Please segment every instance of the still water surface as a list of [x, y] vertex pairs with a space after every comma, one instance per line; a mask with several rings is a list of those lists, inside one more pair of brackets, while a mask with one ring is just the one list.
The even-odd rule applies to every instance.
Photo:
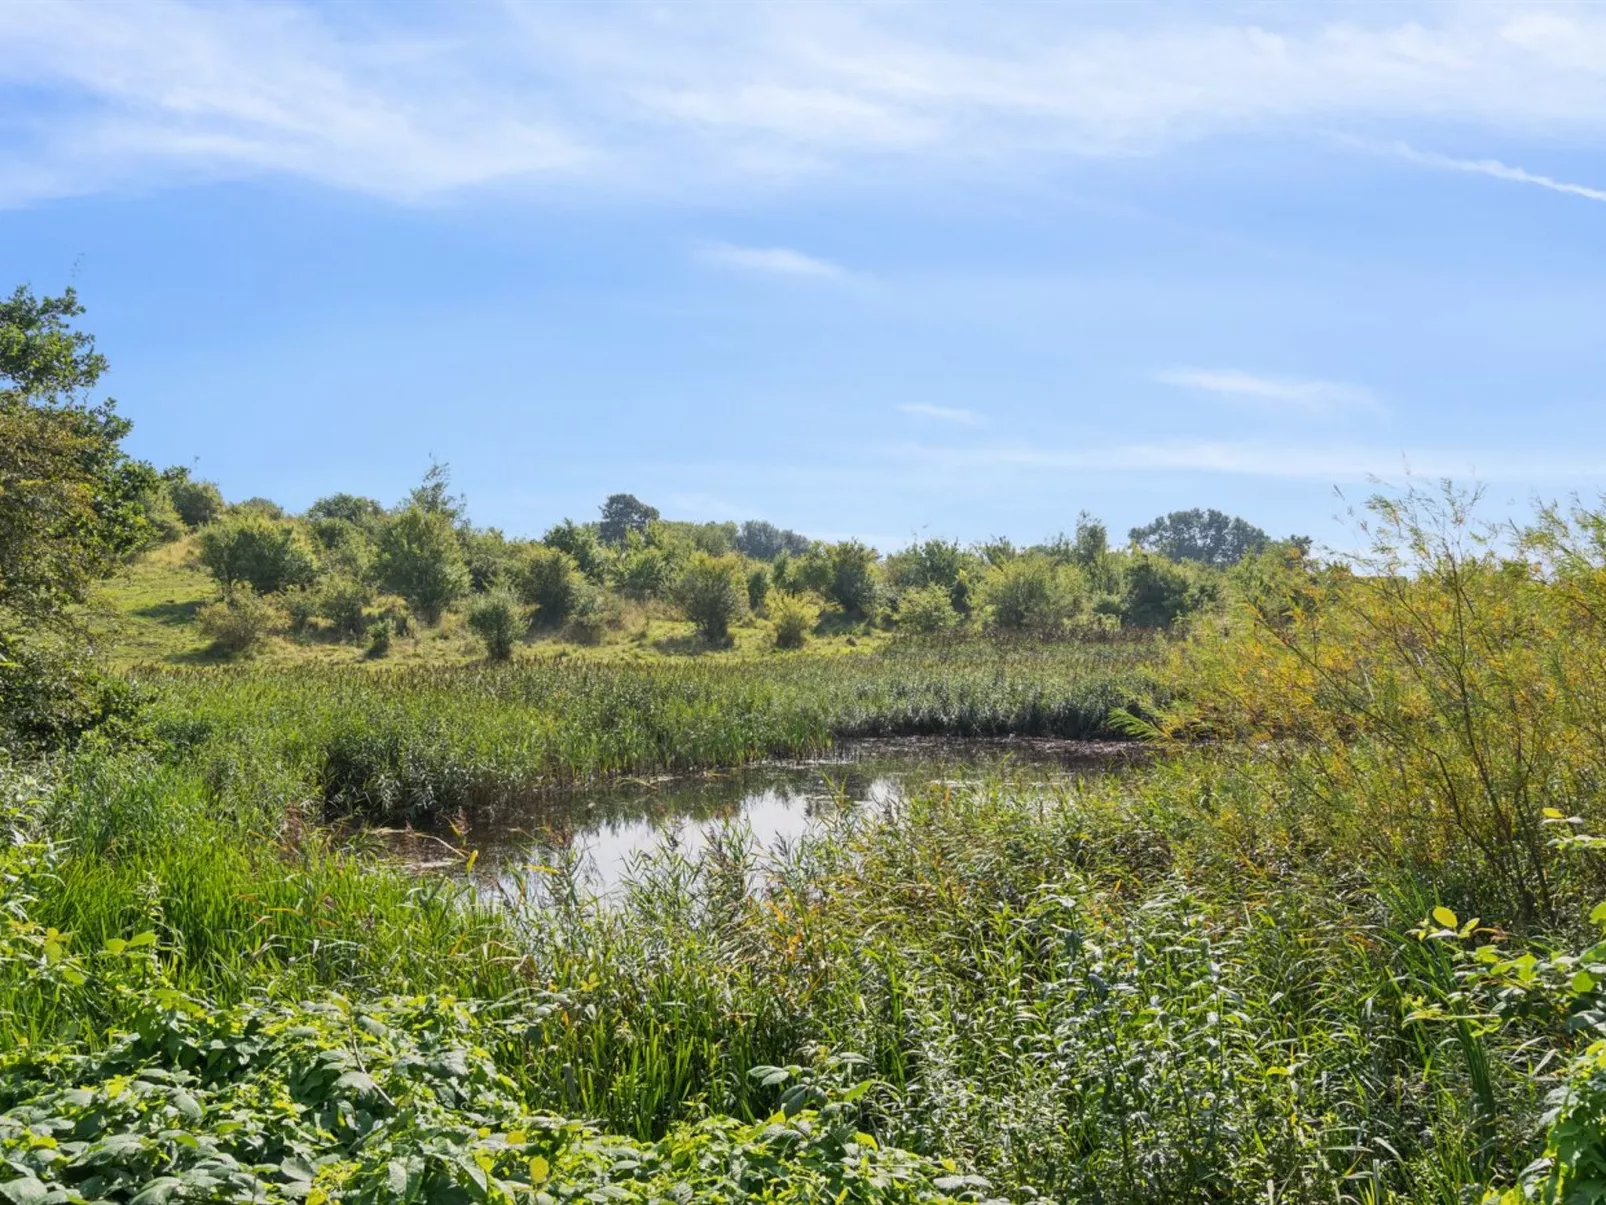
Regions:
[[581, 861], [592, 889], [605, 894], [618, 886], [635, 860], [674, 841], [687, 853], [695, 852], [719, 824], [744, 822], [760, 850], [796, 843], [812, 825], [844, 808], [876, 807], [897, 801], [904, 793], [936, 782], [959, 786], [1002, 777], [1016, 783], [1053, 786], [1128, 766], [1137, 754], [1135, 746], [1109, 742], [1020, 739], [960, 741], [906, 738], [849, 743], [817, 759], [760, 764], [725, 772], [613, 781], [596, 787], [499, 800], [464, 811], [451, 824], [430, 831], [378, 830], [374, 833], [391, 853], [423, 872], [463, 873], [467, 856], [474, 852], [473, 876], [484, 884], [509, 883], [552, 859], [553, 850], [565, 851]]

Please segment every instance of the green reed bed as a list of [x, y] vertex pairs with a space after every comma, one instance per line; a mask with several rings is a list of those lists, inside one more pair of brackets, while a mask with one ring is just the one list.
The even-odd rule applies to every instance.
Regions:
[[246, 669], [156, 673], [139, 679], [156, 697], [154, 729], [163, 741], [193, 751], [225, 773], [244, 760], [284, 764], [336, 809], [389, 818], [444, 812], [483, 795], [581, 782], [605, 776], [737, 765], [758, 759], [814, 753], [843, 738], [904, 735], [1089, 737], [1108, 734], [1108, 715], [1145, 693], [1149, 645], [1040, 644], [1013, 646], [971, 640], [947, 645], [906, 645], [869, 655], [775, 656], [717, 662], [618, 664], [557, 656], [506, 667], [408, 669], [399, 671]]
[[[98, 1175], [99, 1199], [128, 1201], [162, 1177], [209, 1176], [202, 1198], [342, 1200], [531, 1200], [574, 1143], [571, 1186], [551, 1199], [646, 1200], [667, 1190], [682, 1152], [687, 1183], [715, 1168], [762, 1167], [776, 1199], [919, 1200], [936, 1193], [1082, 1202], [1461, 1202], [1512, 1176], [1539, 1150], [1541, 1095], [1577, 1039], [1541, 1011], [1504, 1025], [1461, 989], [1447, 952], [1409, 933], [1432, 891], [1371, 866], [1340, 870], [1288, 831], [1257, 766], [1194, 759], [1075, 789], [935, 787], [878, 814], [849, 814], [764, 866], [737, 827], [693, 860], [670, 849], [639, 864], [624, 896], [598, 903], [562, 864], [490, 909], [459, 887], [335, 853], [291, 825], [274, 838], [253, 806], [140, 759], [85, 757], [72, 773], [34, 790], [14, 785], [0, 903], [9, 920], [0, 974], [0, 1087], [0, 1153], [48, 1191]], [[782, 1102], [828, 1109], [834, 1146], [763, 1125]], [[53, 1161], [27, 1135], [46, 1120], [83, 1149]], [[144, 1076], [137, 1101], [100, 1109], [123, 1076]], [[273, 1169], [242, 1180], [197, 1149]], [[1480, 1019], [1468, 1027], [1424, 1015], [1434, 999]], [[555, 1139], [538, 1116], [587, 1119]], [[292, 1156], [269, 1139], [282, 1132], [301, 1144]]]

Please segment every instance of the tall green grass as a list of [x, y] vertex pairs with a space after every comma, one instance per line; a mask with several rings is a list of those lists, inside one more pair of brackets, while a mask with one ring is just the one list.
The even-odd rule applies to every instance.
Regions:
[[284, 764], [334, 810], [391, 818], [443, 812], [486, 797], [625, 774], [736, 765], [760, 759], [811, 753], [845, 738], [908, 735], [1089, 737], [1108, 734], [1108, 715], [1145, 693], [1148, 646], [1056, 644], [1003, 646], [982, 640], [945, 644], [911, 644], [864, 656], [782, 656], [731, 662], [619, 664], [558, 657], [506, 667], [418, 669], [379, 674], [357, 670], [219, 670], [159, 673], [141, 680], [155, 694], [155, 730], [166, 742], [192, 751], [212, 774], [232, 774], [243, 760]]
[[[481, 1035], [523, 1109], [593, 1119], [606, 1130], [648, 1143], [701, 1116], [762, 1120], [776, 1105], [752, 1070], [787, 1066], [826, 1089], [870, 1082], [853, 1107], [854, 1129], [989, 1178], [998, 1192], [1084, 1202], [1461, 1202], [1476, 1184], [1509, 1178], [1535, 1150], [1542, 1064], [1569, 1041], [1560, 1030], [1433, 1029], [1410, 1021], [1420, 998], [1450, 991], [1443, 969], [1408, 931], [1423, 900], [1377, 866], [1343, 875], [1280, 828], [1255, 766], [1191, 760], [1076, 789], [936, 786], [876, 815], [848, 813], [764, 866], [744, 831], [733, 826], [693, 859], [672, 848], [639, 863], [623, 896], [595, 901], [569, 866], [551, 866], [493, 908], [461, 886], [330, 852], [312, 830], [272, 837], [249, 806], [206, 806], [205, 789], [144, 759], [87, 759], [75, 772], [16, 805], [1, 905], [87, 954], [146, 930], [155, 934], [166, 981], [222, 1010], [266, 995], [293, 1010], [301, 999], [439, 992], [502, 1003], [504, 1018]], [[113, 1029], [147, 1026], [151, 996], [75, 987], [16, 957], [0, 975], [0, 1044], [102, 1043]]]

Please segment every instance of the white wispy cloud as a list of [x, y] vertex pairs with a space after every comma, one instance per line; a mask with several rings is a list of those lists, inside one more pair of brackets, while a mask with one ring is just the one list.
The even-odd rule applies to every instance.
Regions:
[[1606, 476], [1606, 461], [1561, 461], [1553, 458], [1447, 450], [1424, 453], [1355, 444], [1307, 444], [1244, 440], [1178, 440], [1059, 448], [1013, 445], [962, 448], [907, 444], [892, 451], [909, 461], [947, 469], [1026, 471], [1198, 472], [1340, 483], [1401, 476], [1405, 471], [1419, 477], [1469, 480], [1527, 482], [1596, 480]]
[[[881, 165], [890, 172], [918, 163], [1002, 165], [1012, 158], [1139, 153], [1221, 134], [1338, 128], [1362, 132], [1454, 119], [1461, 128], [1601, 145], [1606, 130], [1606, 9], [1584, 6], [1347, 3], [1341, 6], [1170, 7], [949, 4], [939, 6], [767, 4], [399, 6], [356, 0], [333, 7], [295, 0], [270, 5], [128, 0], [93, 7], [44, 0], [0, 6], [0, 204], [67, 194], [274, 173], [409, 202], [508, 181], [584, 182], [623, 188], [681, 188]], [[1465, 169], [1598, 199], [1594, 191], [1488, 161], [1466, 161]]]
[[698, 257], [705, 262], [717, 266], [774, 275], [825, 278], [841, 277], [847, 274], [845, 269], [839, 265], [786, 247], [752, 247], [715, 242], [703, 244], [698, 250]]
[[896, 406], [899, 411], [913, 416], [961, 426], [974, 427], [985, 425], [986, 419], [980, 414], [970, 409], [941, 406], [923, 403], [903, 403]]
[[1606, 190], [1559, 180], [1491, 159], [1464, 159], [1418, 150], [1403, 142], [1396, 142], [1391, 149], [1396, 156], [1419, 165], [1458, 172], [1484, 175], [1506, 181], [1527, 184], [1599, 202], [1606, 202]]
[[1380, 406], [1371, 392], [1364, 387], [1340, 382], [1260, 376], [1243, 371], [1184, 367], [1160, 372], [1155, 379], [1165, 384], [1283, 408], [1291, 408], [1312, 414], [1326, 414], [1348, 409], [1380, 410]]

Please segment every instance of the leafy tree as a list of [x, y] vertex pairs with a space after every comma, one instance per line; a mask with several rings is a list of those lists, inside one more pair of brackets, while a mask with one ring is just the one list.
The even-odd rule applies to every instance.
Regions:
[[960, 547], [957, 542], [929, 539], [888, 557], [886, 563], [886, 572], [893, 585], [902, 589], [918, 588], [935, 585], [947, 590], [951, 607], [960, 614], [968, 614], [971, 608], [972, 582], [978, 575], [981, 567], [978, 557]]
[[284, 624], [286, 617], [281, 609], [252, 590], [249, 584], [243, 584], [226, 599], [203, 606], [197, 613], [197, 623], [203, 633], [211, 639], [213, 651], [231, 658], [254, 654], [265, 644], [274, 630]]
[[864, 615], [872, 612], [880, 592], [877, 570], [878, 557], [875, 550], [857, 541], [851, 540], [832, 545], [827, 549], [827, 559], [830, 569], [830, 579], [826, 588], [826, 596], [849, 614]]
[[1085, 570], [1091, 569], [1100, 563], [1108, 553], [1108, 532], [1105, 524], [1087, 511], [1082, 511], [1078, 517], [1072, 549], [1072, 559]]
[[1186, 566], [1175, 563], [1155, 554], [1138, 553], [1125, 570], [1120, 612], [1123, 623], [1137, 628], [1163, 628], [1198, 609], [1210, 599], [1209, 591]]
[[662, 597], [670, 590], [675, 578], [675, 559], [668, 549], [633, 536], [624, 550], [620, 552], [613, 566], [613, 579], [618, 590], [627, 597], [642, 600]]
[[519, 633], [525, 625], [519, 610], [518, 601], [512, 594], [502, 590], [496, 590], [477, 600], [468, 613], [468, 626], [485, 643], [488, 659], [497, 662], [506, 661], [511, 658]]
[[259, 594], [271, 594], [288, 588], [310, 584], [317, 574], [317, 563], [310, 544], [297, 528], [287, 523], [277, 521], [247, 510], [210, 525], [201, 534], [199, 556], [202, 563], [225, 590], [230, 592], [243, 583]]
[[621, 493], [609, 496], [601, 508], [601, 520], [598, 526], [598, 533], [603, 543], [615, 547], [622, 546], [631, 532], [646, 533], [649, 524], [660, 517], [659, 511], [629, 494]]
[[1082, 601], [1080, 573], [1073, 565], [1057, 563], [1044, 553], [1032, 552], [1016, 556], [990, 569], [982, 585], [982, 592], [993, 626], [1003, 631], [1048, 634], [1057, 633], [1078, 610]]
[[146, 497], [158, 481], [152, 467], [129, 457], [120, 446], [131, 425], [115, 414], [113, 403], [90, 404], [81, 397], [97, 383], [107, 364], [90, 337], [69, 324], [84, 311], [70, 288], [60, 297], [36, 297], [24, 286], [0, 303], [0, 645], [7, 644], [7, 632], [45, 625], [69, 625], [69, 608], [85, 601], [94, 582], [108, 575], [147, 539]]
[[819, 606], [808, 596], [779, 592], [772, 596], [768, 611], [774, 627], [775, 647], [782, 649], [796, 649], [805, 646], [809, 634], [819, 621]]
[[811, 541], [794, 531], [779, 528], [774, 524], [760, 520], [748, 520], [742, 524], [733, 541], [735, 549], [743, 555], [755, 560], [772, 561], [781, 554], [802, 555], [808, 551]]
[[215, 483], [194, 478], [188, 469], [182, 466], [174, 466], [162, 472], [162, 479], [172, 504], [183, 524], [193, 530], [215, 521], [224, 513], [225, 503], [221, 492]]
[[306, 516], [309, 520], [338, 520], [356, 525], [372, 527], [383, 516], [385, 508], [374, 499], [342, 492], [318, 499], [307, 509]]
[[570, 556], [579, 570], [588, 578], [599, 581], [606, 567], [606, 555], [597, 535], [595, 525], [583, 525], [566, 518], [548, 530], [542, 538], [543, 545], [562, 551]]
[[729, 625], [747, 608], [747, 583], [741, 559], [733, 556], [717, 557], [697, 551], [691, 558], [682, 574], [677, 591], [684, 613], [696, 626], [700, 634], [711, 643], [724, 643], [728, 638]]
[[426, 624], [435, 624], [445, 609], [468, 592], [469, 580], [451, 514], [445, 510], [429, 510], [415, 503], [388, 517], [379, 530], [375, 570], [383, 589], [401, 596]]
[[1147, 525], [1131, 529], [1128, 536], [1138, 547], [1175, 561], [1193, 561], [1215, 568], [1227, 568], [1269, 543], [1270, 539], [1264, 531], [1242, 519], [1214, 509], [1195, 509], [1164, 514]]
[[772, 584], [767, 566], [760, 564], [750, 568], [746, 575], [748, 604], [751, 610], [758, 611], [763, 608]]
[[450, 494], [450, 471], [448, 463], [432, 462], [421, 483], [409, 493], [406, 505], [417, 508], [425, 513], [442, 515], [455, 527], [466, 523], [466, 500], [460, 495]]
[[542, 544], [529, 547], [517, 575], [519, 594], [523, 602], [536, 608], [538, 622], [545, 626], [556, 627], [562, 624], [571, 616], [580, 600], [585, 583], [575, 559], [563, 550]]
[[236, 512], [257, 514], [272, 520], [283, 520], [286, 516], [286, 512], [281, 505], [268, 498], [257, 496], [245, 500], [234, 505], [231, 509]]
[[952, 629], [958, 622], [960, 617], [954, 607], [948, 589], [937, 582], [904, 591], [898, 602], [897, 620], [900, 629], [923, 634], [933, 634]]
[[463, 545], [472, 590], [478, 593], [490, 592], [502, 584], [513, 571], [515, 556], [515, 548], [498, 528], [461, 531], [460, 538]]

